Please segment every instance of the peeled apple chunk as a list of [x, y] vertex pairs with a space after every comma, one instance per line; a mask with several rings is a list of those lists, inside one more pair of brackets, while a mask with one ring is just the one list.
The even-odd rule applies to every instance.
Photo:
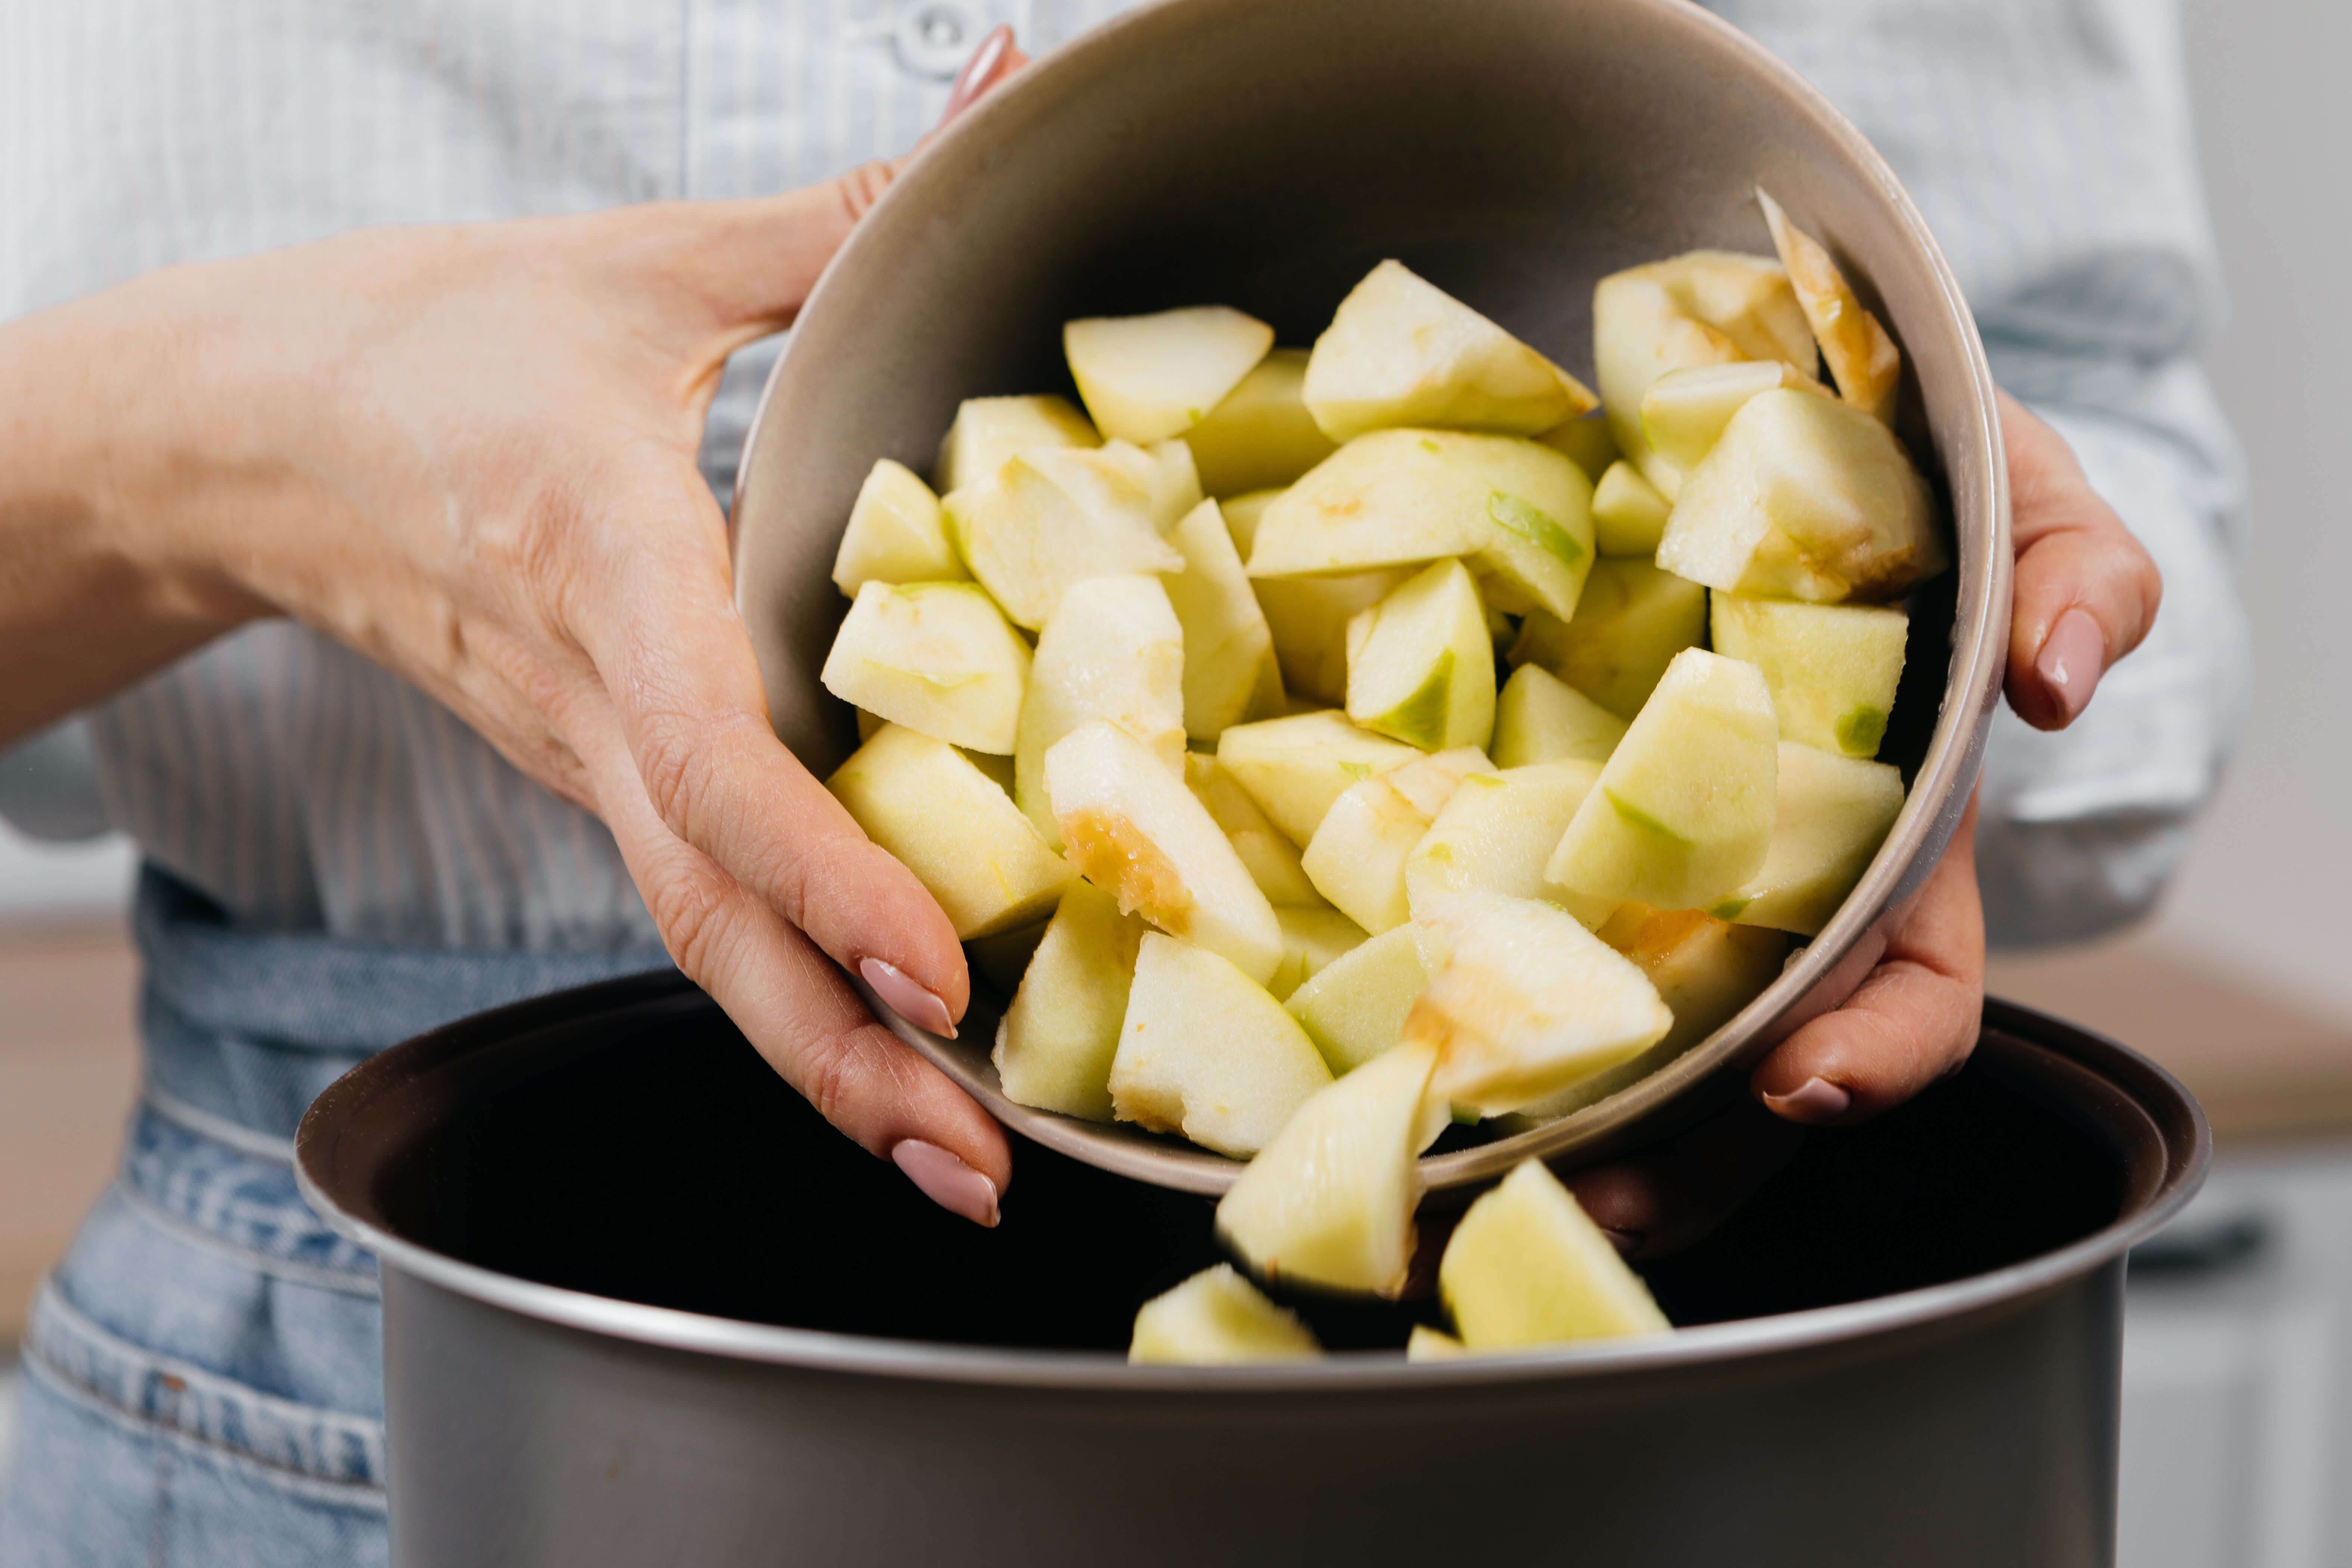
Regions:
[[1114, 1118], [1108, 1078], [1118, 1048], [1139, 943], [1147, 929], [1140, 920], [1120, 912], [1113, 897], [1081, 880], [1067, 889], [999, 1025], [992, 1055], [1005, 1095], [1014, 1102], [1097, 1121]]
[[1777, 720], [1761, 674], [1751, 665], [1694, 647], [1679, 654], [1604, 767], [1599, 783], [1579, 809], [1546, 870], [1549, 880], [1591, 898], [1638, 901], [1666, 909], [1706, 907], [1726, 897], [1762, 869], [1774, 830], [1779, 742]]
[[1597, 549], [1601, 556], [1654, 559], [1671, 511], [1670, 504], [1632, 463], [1621, 459], [1609, 467], [1597, 482], [1591, 509]]
[[1702, 461], [1741, 406], [1763, 392], [1789, 389], [1830, 395], [1810, 374], [1785, 362], [1748, 361], [1730, 364], [1690, 367], [1669, 372], [1651, 385], [1641, 405], [1642, 426], [1654, 451], [1686, 475]]
[[1607, 1236], [1585, 1215], [1574, 1198], [1539, 1161], [1529, 1159], [1473, 1204], [1449, 1241], [1439, 1271], [1439, 1292], [1465, 1347], [1477, 1351], [1666, 1332], [1672, 1326], [1640, 1278], [1622, 1261]]
[[1839, 754], [1867, 759], [1877, 754], [1895, 698], [1906, 655], [1907, 615], [1901, 607], [1817, 605], [1788, 600], [1757, 598], [1717, 592], [1711, 596], [1711, 631], [1715, 651], [1755, 664], [1763, 674], [1773, 699], [1783, 739]]
[[1181, 572], [1182, 556], [1162, 539], [1154, 522], [1152, 497], [1128, 463], [1097, 450], [1034, 447], [1009, 459], [990, 478], [956, 489], [942, 500], [950, 528], [966, 564], [1014, 623], [1034, 631], [1046, 624], [1069, 586], [1090, 578], [1120, 574]]
[[886, 458], [878, 460], [861, 487], [836, 554], [832, 579], [842, 593], [854, 598], [866, 581], [892, 584], [957, 581], [970, 577], [947, 536], [939, 499], [923, 480], [901, 465]]
[[1412, 925], [1402, 925], [1370, 939], [1335, 960], [1293, 992], [1286, 1003], [1286, 1009], [1300, 1022], [1334, 1074], [1347, 1074], [1389, 1050], [1400, 1039], [1407, 1015], [1427, 987], [1428, 974], [1422, 959], [1418, 936]]
[[1183, 631], [1182, 708], [1185, 731], [1195, 741], [1214, 742], [1225, 728], [1255, 717], [1280, 716], [1285, 696], [1270, 631], [1216, 502], [1208, 500], [1198, 506], [1167, 536], [1185, 559], [1185, 570], [1165, 580], [1167, 595]]
[[1337, 449], [1305, 406], [1303, 392], [1308, 355], [1304, 350], [1275, 348], [1229, 394], [1182, 437], [1195, 458], [1200, 481], [1206, 494], [1222, 499], [1289, 485]]
[[1339, 574], [1462, 556], [1495, 595], [1498, 589], [1518, 606], [1538, 605], [1565, 619], [1572, 613], [1592, 556], [1591, 483], [1572, 461], [1530, 440], [1430, 429], [1386, 429], [1355, 438], [1284, 492], [1260, 517], [1247, 567], [1252, 578]]
[[1063, 844], [1045, 785], [1045, 756], [1063, 737], [1087, 723], [1107, 720], [1131, 736], [1169, 770], [1181, 773], [1186, 751], [1182, 714], [1183, 633], [1160, 578], [1131, 574], [1092, 579], [1072, 585], [1037, 641], [1017, 731], [1013, 797], [1053, 848]]
[[1604, 416], [1595, 413], [1573, 420], [1538, 436], [1535, 439], [1570, 458], [1596, 485], [1606, 469], [1619, 460], [1620, 455], [1613, 432]]
[[1824, 247], [1790, 222], [1780, 205], [1759, 187], [1757, 195], [1780, 256], [1832, 375], [1846, 402], [1884, 423], [1892, 424], [1900, 383], [1901, 353], [1877, 319], [1864, 308]]
[[1185, 781], [1223, 833], [1255, 881], [1279, 912], [1285, 907], [1323, 908], [1326, 903], [1305, 875], [1297, 850], [1227, 770], [1211, 754], [1189, 752], [1184, 758]]
[[1496, 703], [1495, 658], [1484, 606], [1471, 575], [1459, 561], [1447, 560], [1424, 569], [1350, 622], [1348, 632], [1348, 715], [1352, 722], [1427, 751], [1486, 744], [1492, 734]]
[[1064, 347], [1070, 369], [1089, 415], [1106, 437], [1143, 444], [1176, 437], [1194, 426], [1237, 386], [1272, 346], [1274, 332], [1265, 323], [1224, 306], [1203, 306], [1129, 317], [1077, 319], [1064, 325]]
[[1801, 391], [1762, 393], [1744, 405], [1678, 495], [1656, 557], [1659, 567], [1723, 591], [1824, 602], [1896, 599], [1949, 564], [1935, 502], [1906, 452], [1886, 426], [1840, 401]]
[[1189, 448], [1180, 440], [1163, 440], [1144, 447], [1116, 438], [1103, 444], [1101, 455], [1130, 476], [1146, 495], [1146, 510], [1155, 529], [1164, 537], [1205, 498]]
[[875, 843], [904, 863], [938, 901], [961, 941], [1029, 926], [1050, 913], [1071, 878], [1071, 869], [1045, 842], [1001, 787], [951, 745], [901, 726], [889, 725], [876, 733], [827, 781], [827, 787]]
[[1447, 894], [1465, 891], [1494, 892], [1528, 900], [1548, 897], [1545, 867], [1570, 820], [1601, 775], [1601, 763], [1559, 762], [1465, 777], [1405, 861], [1404, 877], [1408, 905], [1415, 915], [1430, 910]]
[[1302, 857], [1302, 867], [1321, 895], [1367, 931], [1376, 934], [1402, 924], [1409, 917], [1405, 864], [1434, 818], [1468, 773], [1490, 772], [1493, 765], [1474, 747], [1412, 761], [1389, 773], [1363, 781], [1343, 793], [1326, 815]]
[[1276, 911], [1282, 933], [1285, 958], [1266, 989], [1278, 1000], [1286, 1001], [1307, 981], [1368, 940], [1368, 933], [1341, 912], [1320, 905], [1314, 907], [1277, 907]]
[[1109, 1083], [1116, 1116], [1157, 1131], [1173, 1132], [1230, 1157], [1247, 1158], [1265, 1147], [1315, 1092], [1330, 1081], [1330, 1073], [1299, 1026], [1263, 987], [1214, 952], [1154, 931], [1143, 935]]
[[1346, 701], [1349, 672], [1347, 632], [1355, 616], [1382, 600], [1415, 574], [1411, 567], [1339, 576], [1255, 578], [1252, 584], [1267, 623], [1286, 691], [1294, 697], [1340, 707]]
[[1232, 1266], [1222, 1264], [1193, 1276], [1144, 1305], [1137, 1313], [1128, 1360], [1136, 1364], [1225, 1365], [1316, 1358], [1323, 1354], [1318, 1340], [1295, 1315], [1268, 1300]]
[[1411, 762], [1421, 754], [1415, 748], [1358, 728], [1339, 712], [1322, 710], [1232, 727], [1220, 735], [1217, 759], [1294, 844], [1306, 846], [1338, 797], [1353, 784]]
[[1756, 875], [1712, 907], [1720, 918], [1811, 936], [1819, 933], [1858, 883], [1903, 806], [1904, 790], [1899, 771], [1888, 764], [1839, 756], [1785, 741], [1779, 746], [1777, 821], [1764, 863]]
[[1304, 400], [1325, 434], [1341, 441], [1378, 429], [1413, 426], [1528, 436], [1548, 431], [1594, 408], [1597, 400], [1580, 383], [1498, 326], [1391, 259], [1381, 262], [1348, 295], [1315, 346], [1306, 374]]
[[1626, 731], [1627, 723], [1537, 664], [1525, 664], [1514, 672], [1498, 695], [1491, 755], [1497, 767], [1507, 770], [1554, 761], [1605, 761]]
[[1392, 1297], [1403, 1290], [1414, 1244], [1413, 1214], [1422, 1193], [1416, 1156], [1425, 1139], [1424, 1094], [1437, 1056], [1433, 1046], [1404, 1044], [1318, 1091], [1297, 1111], [1244, 1170], [1217, 1205], [1216, 1224], [1219, 1236], [1262, 1278]]
[[993, 477], [1003, 463], [1018, 453], [1034, 447], [1093, 447], [1101, 444], [1101, 437], [1082, 413], [1060, 396], [1006, 396], [965, 399], [941, 444], [933, 479], [941, 495]]
[[1623, 456], [1670, 500], [1681, 484], [1681, 471], [1653, 449], [1641, 427], [1640, 410], [1652, 384], [1670, 370], [1747, 360], [1784, 360], [1803, 366], [1815, 357], [1811, 331], [1784, 268], [1769, 258], [1716, 250], [1701, 250], [1613, 274], [1596, 285], [1593, 305], [1596, 376], [1600, 395]]
[[1574, 617], [1565, 623], [1539, 610], [1528, 616], [1509, 658], [1515, 665], [1537, 664], [1618, 718], [1631, 721], [1647, 701], [1672, 660], [1685, 649], [1702, 644], [1708, 629], [1706, 589], [1642, 560], [1604, 560], [1595, 563]]
[[1642, 971], [1553, 903], [1488, 892], [1455, 892], [1438, 899], [1415, 921], [1432, 979], [1408, 1016], [1402, 1040], [1435, 1045], [1441, 1056], [1430, 1091], [1433, 1098], [1490, 1116], [1513, 1110], [1641, 1055], [1672, 1028], [1673, 1016]]
[[943, 741], [982, 752], [1006, 753], [1013, 750], [1031, 664], [1030, 653], [987, 595], [970, 583], [927, 583], [895, 585], [873, 580], [861, 586], [820, 674], [826, 690], [862, 710]]

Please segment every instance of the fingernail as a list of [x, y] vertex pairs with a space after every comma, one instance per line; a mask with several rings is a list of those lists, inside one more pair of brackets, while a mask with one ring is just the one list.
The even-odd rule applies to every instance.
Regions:
[[2095, 619], [2085, 611], [2074, 607], [2063, 616], [2051, 631], [2035, 663], [2035, 668], [2056, 697], [2069, 723], [2087, 707], [2103, 672], [2105, 654], [2104, 636]]
[[999, 1223], [998, 1190], [994, 1183], [948, 1150], [927, 1142], [910, 1139], [900, 1142], [891, 1149], [891, 1159], [917, 1187], [940, 1206], [984, 1227], [994, 1228]]
[[984, 37], [954, 81], [939, 122], [943, 127], [963, 111], [987, 89], [999, 64], [1014, 39], [1011, 26], [1000, 24]]
[[1600, 1226], [1601, 1230], [1618, 1252], [1622, 1258], [1630, 1258], [1640, 1245], [1643, 1239], [1642, 1234], [1608, 1226]]
[[884, 1003], [919, 1027], [953, 1040], [958, 1035], [951, 1015], [942, 999], [887, 962], [869, 957], [860, 963], [860, 973]]
[[1844, 1089], [1817, 1077], [1810, 1079], [1796, 1090], [1782, 1096], [1763, 1095], [1764, 1101], [1773, 1111], [1787, 1120], [1804, 1124], [1824, 1123], [1835, 1120], [1848, 1110], [1852, 1102], [1852, 1094]]

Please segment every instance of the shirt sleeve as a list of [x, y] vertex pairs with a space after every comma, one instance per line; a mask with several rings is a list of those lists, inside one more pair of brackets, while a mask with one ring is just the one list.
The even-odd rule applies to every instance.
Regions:
[[2092, 482], [2154, 556], [2165, 578], [2164, 605], [2147, 641], [2104, 678], [2091, 709], [2066, 732], [2043, 735], [2003, 710], [1997, 717], [1983, 784], [1979, 853], [1990, 941], [2004, 947], [2081, 940], [2147, 913], [2180, 859], [2193, 818], [2215, 786], [2250, 706], [2251, 646], [2234, 581], [2247, 516], [2242, 457], [2197, 362], [2225, 314], [2219, 263], [2197, 171], [2176, 0], [1718, 0], [1713, 8], [1796, 68], [1851, 116], [1894, 166], [1950, 258], [1974, 311], [1996, 379], [2070, 441]]

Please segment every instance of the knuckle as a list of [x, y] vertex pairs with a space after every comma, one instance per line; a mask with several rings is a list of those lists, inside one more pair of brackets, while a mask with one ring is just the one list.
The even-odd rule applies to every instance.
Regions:
[[708, 987], [734, 944], [737, 924], [732, 896], [712, 877], [690, 871], [662, 879], [647, 889], [648, 909], [674, 961], [686, 974]]

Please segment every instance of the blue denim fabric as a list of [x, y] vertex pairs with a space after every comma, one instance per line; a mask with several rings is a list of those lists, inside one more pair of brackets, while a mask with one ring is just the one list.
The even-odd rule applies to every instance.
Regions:
[[135, 926], [145, 965], [142, 1014], [148, 1082], [117, 1177], [37, 1297], [23, 1351], [24, 1388], [14, 1469], [0, 1495], [0, 1568], [110, 1568], [162, 1564], [285, 1568], [386, 1563], [380, 1305], [373, 1258], [326, 1227], [298, 1196], [291, 1166], [291, 1131], [311, 1097], [373, 1051], [470, 1013], [553, 990], [667, 963], [657, 951], [583, 954], [426, 952], [237, 931], [202, 898], [150, 867], [142, 876]]

